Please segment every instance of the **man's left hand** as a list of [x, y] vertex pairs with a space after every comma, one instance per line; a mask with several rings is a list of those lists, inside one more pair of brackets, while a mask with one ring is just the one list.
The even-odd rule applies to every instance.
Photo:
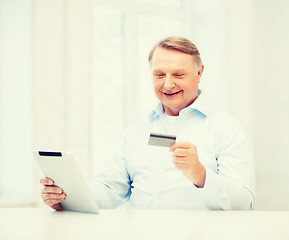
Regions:
[[170, 150], [173, 154], [173, 162], [176, 168], [180, 170], [181, 170], [185, 177], [186, 177], [192, 181], [196, 186], [200, 188], [204, 187], [205, 183], [206, 175], [206, 170], [203, 164], [199, 161], [198, 156], [197, 149], [195, 145], [188, 142], [177, 142], [179, 143], [174, 143], [170, 148]]

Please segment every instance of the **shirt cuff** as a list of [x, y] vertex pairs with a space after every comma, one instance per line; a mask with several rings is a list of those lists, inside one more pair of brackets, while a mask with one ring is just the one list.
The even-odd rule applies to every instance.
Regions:
[[206, 167], [206, 177], [205, 184], [203, 188], [203, 193], [208, 196], [213, 197], [220, 195], [224, 185], [224, 179], [221, 178], [217, 173], [210, 169], [211, 168]]

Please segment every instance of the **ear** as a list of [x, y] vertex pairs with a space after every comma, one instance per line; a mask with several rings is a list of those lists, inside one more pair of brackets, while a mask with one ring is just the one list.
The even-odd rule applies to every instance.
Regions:
[[202, 65], [198, 72], [198, 76], [200, 79], [204, 70], [204, 65]]

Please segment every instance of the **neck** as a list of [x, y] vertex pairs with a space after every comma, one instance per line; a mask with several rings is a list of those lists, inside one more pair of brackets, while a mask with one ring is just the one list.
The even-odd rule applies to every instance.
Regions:
[[163, 104], [163, 106], [165, 113], [169, 116], [179, 116], [179, 114], [181, 111], [181, 110], [186, 108], [192, 104], [193, 104], [193, 103], [198, 97], [197, 95], [195, 98], [184, 107], [179, 109], [175, 108], [177, 109], [173, 109], [168, 107]]

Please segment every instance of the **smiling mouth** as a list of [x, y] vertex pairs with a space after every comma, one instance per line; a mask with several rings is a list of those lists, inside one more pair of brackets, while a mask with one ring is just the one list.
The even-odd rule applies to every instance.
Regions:
[[180, 91], [172, 93], [168, 93], [162, 92], [167, 96], [174, 96], [181, 92], [183, 90], [180, 90]]

